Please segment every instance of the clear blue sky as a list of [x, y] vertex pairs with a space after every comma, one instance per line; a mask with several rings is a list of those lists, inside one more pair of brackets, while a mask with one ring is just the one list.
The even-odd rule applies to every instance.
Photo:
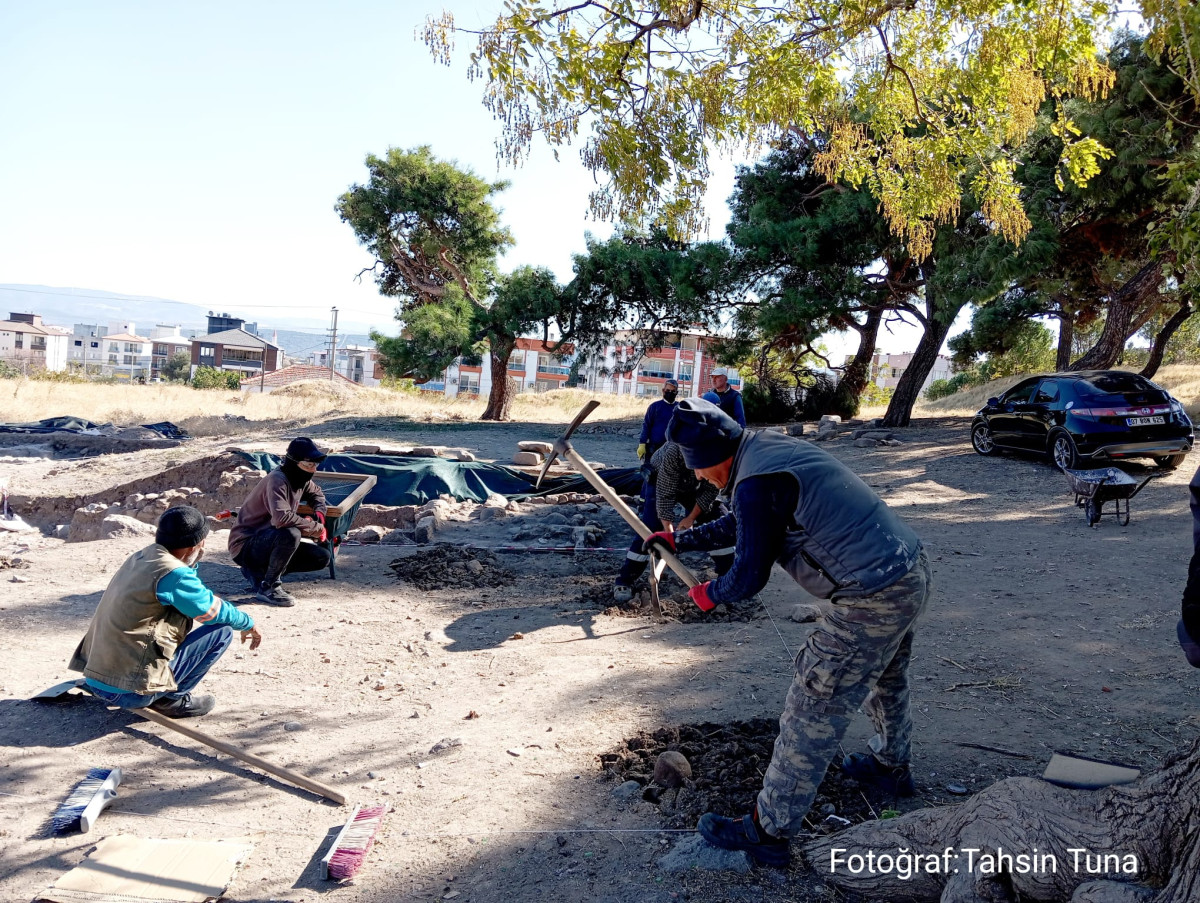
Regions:
[[[466, 80], [467, 44], [460, 43], [451, 68], [436, 65], [414, 34], [427, 15], [449, 6], [465, 26], [492, 21], [501, 0], [345, 0], [341, 3], [0, 1], [0, 259], [0, 282], [86, 288], [167, 298], [240, 314], [269, 326], [273, 319], [309, 317], [312, 328], [326, 325], [332, 304], [340, 307], [343, 327], [394, 329], [393, 302], [378, 295], [368, 275], [360, 285], [353, 276], [371, 262], [333, 211], [335, 199], [352, 183], [365, 178], [364, 155], [423, 144], [484, 176], [513, 182], [499, 200], [518, 243], [503, 261], [506, 270], [524, 263], [549, 266], [564, 280], [570, 277], [571, 254], [583, 250], [585, 232], [608, 235], [610, 226], [589, 220], [585, 199], [593, 184], [574, 147], [563, 149], [558, 162], [541, 146], [523, 168], [497, 170], [494, 141], [500, 129], [480, 103], [481, 87]], [[713, 235], [723, 234], [734, 161], [718, 162], [708, 196]], [[911, 350], [917, 337], [911, 334], [883, 340], [886, 350]]]

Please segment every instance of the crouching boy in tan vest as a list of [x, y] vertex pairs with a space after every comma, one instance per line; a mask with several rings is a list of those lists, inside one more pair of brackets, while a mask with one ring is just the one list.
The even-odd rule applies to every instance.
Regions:
[[129, 556], [112, 578], [68, 667], [83, 672], [90, 693], [122, 708], [149, 707], [171, 718], [181, 718], [207, 714], [215, 704], [215, 697], [191, 693], [231, 642], [234, 630], [240, 631], [242, 643], [250, 639], [252, 651], [262, 642], [252, 618], [214, 595], [200, 580], [194, 568], [203, 555], [207, 526], [204, 516], [195, 507], [181, 506], [164, 511], [157, 526], [155, 543]]

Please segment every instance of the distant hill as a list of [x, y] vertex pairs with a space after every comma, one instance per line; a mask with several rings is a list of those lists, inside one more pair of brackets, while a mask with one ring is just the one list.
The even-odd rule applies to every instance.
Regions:
[[[112, 321], [131, 321], [144, 335], [154, 324], [169, 324], [202, 331], [206, 328], [208, 307], [148, 296], [124, 295], [95, 289], [51, 287], [36, 285], [0, 284], [0, 320], [14, 312], [40, 313], [46, 323], [71, 328], [78, 323], [105, 325]], [[304, 318], [281, 317], [258, 320], [259, 334], [270, 342], [274, 333], [278, 332], [278, 344], [289, 357], [302, 358], [327, 344], [324, 327]], [[353, 333], [343, 335], [339, 333], [338, 344], [371, 344], [368, 335]]]

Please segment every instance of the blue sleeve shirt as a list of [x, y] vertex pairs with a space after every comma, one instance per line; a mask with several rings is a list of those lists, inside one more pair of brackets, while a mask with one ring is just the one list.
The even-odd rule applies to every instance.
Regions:
[[741, 393], [730, 388], [723, 396], [714, 390], [710, 390], [703, 395], [702, 399], [720, 407], [743, 427], [747, 425]]
[[785, 530], [791, 523], [799, 498], [799, 485], [787, 474], [769, 474], [747, 478], [739, 483], [733, 497], [733, 512], [709, 523], [675, 534], [676, 546], [679, 551], [718, 549], [735, 545], [734, 563], [728, 571], [709, 585], [708, 597], [716, 604], [731, 603], [750, 598], [766, 586], [772, 566], [783, 552]]
[[250, 616], [213, 594], [200, 580], [195, 570], [190, 567], [182, 566], [170, 572], [159, 580], [156, 590], [157, 599], [165, 606], [172, 607], [203, 625], [227, 625], [238, 631], [248, 630], [254, 627], [254, 621]]
[[664, 398], [652, 403], [647, 410], [644, 420], [639, 442], [651, 444], [658, 447], [664, 444], [666, 440], [666, 431], [675, 409], [675, 404], [667, 402]]

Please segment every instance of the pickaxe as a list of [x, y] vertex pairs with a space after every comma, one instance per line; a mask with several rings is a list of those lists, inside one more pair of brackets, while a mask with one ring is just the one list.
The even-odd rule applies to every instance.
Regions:
[[[539, 486], [555, 459], [560, 456], [566, 459], [612, 506], [643, 540], [648, 539], [653, 532], [620, 497], [573, 448], [570, 442], [571, 435], [583, 421], [601, 403], [593, 400], [586, 403], [570, 424], [564, 434], [554, 443], [552, 452], [546, 459], [536, 485]], [[700, 582], [690, 570], [671, 550], [660, 546], [653, 551], [664, 563], [671, 568], [688, 587], [696, 587]], [[651, 554], [651, 574], [653, 595], [657, 595], [656, 586], [659, 566]]]

